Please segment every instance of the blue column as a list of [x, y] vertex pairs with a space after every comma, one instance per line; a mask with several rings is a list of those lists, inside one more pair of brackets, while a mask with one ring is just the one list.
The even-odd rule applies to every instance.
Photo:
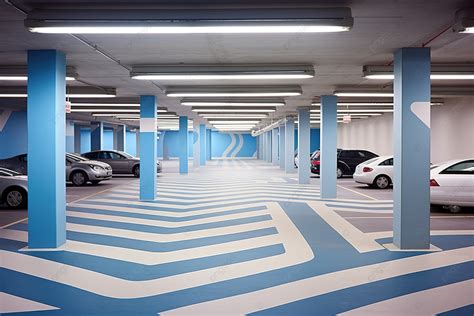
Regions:
[[193, 166], [197, 169], [200, 165], [200, 150], [201, 146], [200, 145], [201, 139], [199, 123], [195, 120], [193, 122]]
[[394, 190], [393, 194], [394, 200], [393, 228], [394, 236], [393, 241], [396, 247], [403, 249], [428, 249], [430, 245], [430, 190], [429, 186], [430, 174], [430, 54], [430, 48], [402, 48], [395, 52], [394, 61], [394, 177]]
[[104, 127], [103, 122], [91, 122], [91, 150], [93, 151], [98, 150], [102, 150], [103, 148], [103, 143]]
[[211, 144], [212, 130], [210, 129], [206, 129], [206, 159], [208, 160], [212, 160], [211, 149]]
[[64, 53], [54, 50], [29, 50], [28, 55], [28, 92], [27, 104], [28, 154], [28, 248], [55, 248], [64, 244], [66, 239], [65, 214], [66, 201], [65, 174], [65, 59]]
[[178, 134], [180, 147], [179, 150], [179, 165], [180, 173], [183, 174], [187, 174], [188, 172], [188, 117], [186, 116], [180, 116], [179, 119], [179, 136]]
[[75, 124], [74, 127], [74, 153], [81, 153], [81, 126], [77, 124]]
[[126, 125], [120, 125], [117, 127], [116, 136], [115, 134], [117, 140], [116, 141], [117, 146], [116, 149], [120, 151], [125, 151], [126, 147]]
[[279, 164], [278, 157], [278, 128], [273, 128], [272, 131], [272, 164], [276, 166], [280, 165]]
[[266, 132], [264, 132], [261, 134], [262, 144], [262, 160], [265, 161], [266, 161]]
[[310, 115], [309, 108], [299, 108], [298, 111], [298, 159], [299, 163], [298, 172], [298, 176], [299, 184], [310, 184], [310, 120]]
[[136, 143], [135, 141], [136, 147], [136, 157], [140, 157], [140, 130], [137, 128], [135, 131]]
[[75, 133], [74, 122], [70, 120], [66, 120], [66, 128], [65, 132], [66, 138], [66, 152], [73, 153], [75, 148]]
[[284, 125], [280, 125], [279, 128], [279, 138], [278, 136], [279, 142], [279, 165], [280, 169], [285, 169], [285, 127]]
[[204, 124], [200, 124], [199, 126], [200, 146], [200, 165], [203, 166], [206, 164], [206, 142], [207, 138], [206, 131], [206, 125]]
[[286, 119], [285, 128], [285, 169], [286, 173], [291, 173], [295, 172], [294, 157], [294, 138], [295, 126], [294, 119], [292, 118], [288, 118]]
[[321, 198], [329, 199], [337, 197], [337, 118], [337, 97], [333, 95], [325, 95], [321, 97], [321, 119], [320, 142], [321, 153], [320, 162], [320, 194]]
[[266, 132], [267, 136], [267, 162], [271, 163], [272, 159], [272, 132], [270, 131], [268, 131]]
[[157, 134], [156, 129], [157, 109], [156, 96], [146, 95], [140, 97], [140, 201], [151, 201], [156, 199], [157, 189]]

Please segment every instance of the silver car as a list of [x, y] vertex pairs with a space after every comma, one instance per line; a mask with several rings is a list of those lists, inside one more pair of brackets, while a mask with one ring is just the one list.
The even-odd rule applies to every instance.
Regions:
[[[91, 159], [104, 162], [108, 164], [112, 167], [114, 174], [132, 174], [136, 177], [140, 177], [140, 158], [135, 157], [127, 153], [121, 151], [111, 150], [101, 150], [99, 151], [94, 151], [82, 154], [82, 156]], [[157, 165], [157, 170], [158, 174], [162, 169], [161, 164], [158, 160]]]
[[27, 176], [21, 174], [12, 170], [0, 168], [0, 203], [6, 203], [8, 207], [18, 209], [22, 208], [26, 208], [27, 204], [28, 187], [28, 183]]
[[[66, 153], [65, 161], [66, 167], [66, 181], [70, 181], [76, 186], [81, 186], [89, 182], [93, 184], [97, 184], [102, 181], [110, 179], [112, 176], [112, 170], [111, 166], [101, 162], [89, 160], [74, 154]], [[6, 168], [22, 174], [27, 174], [27, 154], [23, 154], [2, 160], [0, 160], [0, 167]]]

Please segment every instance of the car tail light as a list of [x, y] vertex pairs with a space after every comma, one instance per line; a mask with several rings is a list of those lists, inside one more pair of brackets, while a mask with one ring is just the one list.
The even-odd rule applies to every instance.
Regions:
[[369, 172], [373, 171], [373, 168], [368, 167], [364, 167], [363, 170], [363, 172]]
[[439, 185], [435, 179], [430, 179], [430, 187], [438, 187]]
[[320, 161], [318, 160], [312, 160], [311, 162], [312, 166], [316, 166], [320, 165]]

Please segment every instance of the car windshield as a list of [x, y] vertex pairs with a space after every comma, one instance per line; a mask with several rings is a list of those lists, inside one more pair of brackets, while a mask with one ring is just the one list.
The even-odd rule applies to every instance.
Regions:
[[135, 157], [125, 152], [119, 152], [119, 153], [129, 159], [131, 159], [135, 158]]
[[366, 161], [365, 161], [362, 163], [360, 164], [369, 164], [373, 162], [378, 159], [379, 159], [379, 157], [375, 157], [375, 158], [370, 159]]
[[73, 161], [75, 162], [81, 161], [85, 161], [89, 160], [85, 158], [74, 154], [67, 153], [67, 155], [66, 155], [68, 159]]
[[0, 170], [1, 172], [9, 175], [10, 176], [20, 176], [23, 175], [15, 171], [8, 169], [4, 168], [0, 168]]
[[320, 155], [320, 151], [318, 150], [316, 151], [312, 154], [311, 159], [318, 159]]

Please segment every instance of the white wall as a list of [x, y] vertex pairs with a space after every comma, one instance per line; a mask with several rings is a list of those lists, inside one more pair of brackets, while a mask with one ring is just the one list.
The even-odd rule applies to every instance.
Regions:
[[[431, 113], [431, 162], [435, 163], [452, 159], [463, 158], [474, 158], [474, 97], [466, 97], [464, 98], [456, 98], [446, 99], [444, 105], [440, 106], [433, 106]], [[381, 116], [353, 122], [349, 124], [339, 124], [338, 129], [338, 147], [348, 149], [352, 148], [365, 149], [372, 151], [380, 155], [393, 155], [393, 114], [385, 114]]]

